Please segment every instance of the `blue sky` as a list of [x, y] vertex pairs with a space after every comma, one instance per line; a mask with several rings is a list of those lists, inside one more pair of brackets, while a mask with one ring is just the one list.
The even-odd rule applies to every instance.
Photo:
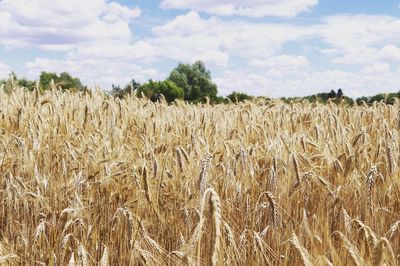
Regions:
[[213, 79], [217, 84], [221, 95], [226, 95], [233, 91], [238, 91], [271, 97], [305, 95], [342, 88], [346, 94], [355, 97], [400, 90], [400, 0], [235, 0], [122, 0], [118, 1], [100, 0], [83, 1], [79, 0], [1, 0], [0, 5], [0, 78], [5, 78], [11, 71], [31, 79], [37, 79], [41, 71], [61, 72], [66, 71], [81, 78], [84, 84], [109, 90], [112, 83], [124, 85], [133, 78], [141, 82], [151, 79], [164, 79], [179, 62], [191, 63], [197, 60], [203, 60], [212, 73]]

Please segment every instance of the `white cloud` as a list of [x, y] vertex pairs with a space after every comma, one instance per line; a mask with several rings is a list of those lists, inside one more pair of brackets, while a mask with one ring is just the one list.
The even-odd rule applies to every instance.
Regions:
[[229, 54], [221, 51], [206, 51], [202, 53], [194, 56], [195, 57], [192, 57], [190, 61], [193, 63], [196, 61], [200, 60], [206, 63], [206, 64], [213, 65], [219, 67], [226, 67], [228, 64], [229, 58]]
[[[308, 25], [296, 25], [285, 23], [264, 23], [247, 22], [240, 20], [224, 20], [218, 17], [202, 18], [197, 12], [191, 11], [153, 29], [155, 36], [148, 40], [154, 47], [158, 47], [159, 56], [181, 61], [191, 62], [195, 59], [201, 59], [212, 65], [222, 67], [232, 66], [229, 61], [239, 58], [245, 60], [250, 66], [268, 68], [282, 61], [293, 70], [299, 63], [301, 68], [309, 63], [303, 55], [294, 56], [290, 58], [280, 55], [283, 46], [289, 42], [294, 42], [299, 45], [304, 40], [318, 39], [323, 41], [328, 47], [313, 49], [331, 58], [332, 63], [342, 65], [371, 64], [383, 61], [400, 61], [400, 49], [395, 45], [400, 44], [400, 19], [388, 16], [356, 15], [349, 14], [332, 16], [322, 19], [320, 23]], [[270, 74], [280, 75], [290, 69], [282, 67], [270, 70]]]
[[349, 65], [356, 65], [369, 64], [378, 61], [379, 59], [378, 49], [377, 48], [369, 47], [350, 47], [343, 50], [338, 50], [339, 55], [333, 58], [332, 62], [336, 64]]
[[365, 66], [362, 70], [363, 73], [370, 74], [379, 74], [386, 73], [390, 71], [390, 66], [388, 63], [384, 63], [378, 62], [380, 63], [375, 63], [371, 65]]
[[309, 62], [307, 58], [304, 56], [294, 55], [290, 55], [282, 54], [284, 55], [275, 56], [270, 58], [264, 59], [260, 59], [256, 58], [249, 61], [249, 64], [256, 67], [270, 68], [277, 69], [281, 71], [292, 71], [309, 66]]
[[123, 43], [105, 42], [85, 44], [81, 45], [74, 50], [68, 53], [68, 58], [72, 58], [77, 60], [81, 58], [87, 58], [108, 59], [121, 60], [125, 61], [130, 60], [153, 61], [152, 60], [161, 53], [159, 48], [154, 46], [149, 43], [145, 41], [139, 41], [133, 44], [127, 43]]
[[[356, 96], [374, 94], [383, 89], [398, 91], [400, 87], [400, 19], [387, 16], [381, 16], [342, 14], [316, 20], [312, 23], [300, 23], [290, 20], [284, 23], [271, 22], [233, 17], [225, 18], [214, 16], [201, 17], [198, 12], [202, 11], [219, 15], [265, 16], [274, 9], [263, 9], [275, 3], [275, 8], [292, 7], [275, 13], [279, 15], [300, 12], [307, 9], [304, 4], [318, 1], [258, 0], [239, 1], [217, 0], [188, 0], [184, 1], [164, 0], [163, 7], [182, 8], [186, 6], [198, 11], [191, 11], [152, 28], [152, 33], [141, 39], [134, 37], [129, 25], [134, 18], [140, 15], [140, 8], [133, 8], [107, 0], [80, 1], [24, 0], [0, 0], [0, 44], [12, 47], [36, 47], [46, 50], [63, 52], [64, 56], [58, 59], [37, 58], [27, 63], [25, 76], [36, 79], [41, 71], [68, 72], [81, 78], [85, 85], [99, 85], [107, 90], [114, 83], [125, 84], [133, 78], [143, 82], [150, 78], [156, 79], [165, 78], [159, 72], [165, 65], [163, 60], [187, 62], [202, 60], [213, 70], [219, 70], [215, 80], [219, 87], [220, 93], [225, 95], [235, 90], [257, 95], [278, 96], [306, 95], [342, 87], [347, 95]], [[0, 74], [8, 75], [10, 68], [0, 64]], [[231, 8], [221, 12], [220, 7], [232, 2]], [[158, 70], [146, 66], [151, 61]], [[287, 43], [296, 49], [286, 50]], [[307, 46], [314, 49], [300, 49]]]
[[383, 59], [395, 61], [399, 61], [400, 63], [400, 48], [394, 45], [390, 44], [386, 45], [379, 51], [379, 53], [380, 57]]
[[334, 52], [332, 62], [336, 64], [369, 64], [378, 62], [383, 60], [400, 61], [400, 50], [396, 45], [400, 45], [400, 19], [388, 16], [368, 15], [361, 15], [347, 14], [345, 15], [336, 15], [324, 19], [323, 24], [318, 26], [320, 30], [318, 34], [323, 41], [328, 44]]
[[283, 77], [270, 77], [263, 74], [246, 71], [226, 71], [222, 76], [215, 79], [222, 95], [226, 95], [234, 91], [239, 91], [248, 93], [253, 95], [275, 97], [285, 97], [310, 95], [322, 92], [327, 92], [333, 89], [336, 90], [340, 88], [344, 90], [345, 95], [350, 96], [355, 98], [360, 96], [373, 95], [378, 93], [398, 91], [400, 87], [400, 82], [398, 78], [400, 71], [394, 72], [389, 72], [371, 73], [367, 75], [361, 72], [352, 72], [337, 70], [328, 70], [324, 71], [305, 71], [292, 75], [286, 75]]
[[141, 40], [133, 42], [132, 32], [129, 26], [133, 19], [141, 15], [140, 7], [130, 8], [111, 0], [92, 0], [88, 1], [72, 0], [33, 0], [29, 1], [23, 0], [1, 0], [0, 5], [0, 43], [10, 48], [18, 48], [23, 49], [33, 47], [39, 48], [43, 50], [64, 52], [64, 57], [58, 59], [38, 58], [25, 64], [25, 76], [32, 79], [37, 79], [41, 71], [47, 71], [60, 73], [66, 71], [75, 76], [80, 77], [83, 83], [90, 86], [99, 85], [105, 89], [109, 89], [112, 83], [126, 84], [133, 78], [142, 81], [159, 77], [158, 70], [141, 66], [132, 60], [146, 61], [156, 56], [158, 52], [151, 44]]
[[7, 65], [1, 62], [0, 63], [0, 79], [4, 79], [5, 78], [10, 74], [11, 70], [11, 68]]
[[133, 19], [140, 16], [141, 15], [141, 11], [139, 8], [135, 8], [131, 9], [116, 2], [110, 2], [108, 5], [107, 13], [106, 11], [103, 16], [104, 21], [110, 22], [110, 23], [122, 21], [128, 22], [128, 23]]
[[388, 16], [366, 15], [355, 15], [349, 14], [347, 15], [337, 15], [326, 18], [320, 30], [320, 35], [324, 41], [333, 46], [344, 49], [363, 47], [384, 45], [388, 43], [400, 43], [400, 19]]
[[309, 11], [314, 6], [318, 4], [318, 0], [238, 0], [234, 1], [230, 0], [162, 0], [161, 7], [165, 8], [184, 9], [188, 9], [205, 12], [212, 14], [223, 16], [238, 15], [242, 16], [257, 17], [273, 16], [282, 17], [290, 17], [298, 15], [299, 13]]
[[[279, 55], [283, 46], [289, 42], [294, 42], [299, 45], [304, 40], [322, 40], [328, 47], [313, 49], [327, 56], [332, 57], [331, 62], [335, 64], [341, 64], [348, 65], [374, 63], [387, 60], [394, 61], [400, 61], [400, 49], [396, 45], [400, 45], [400, 19], [388, 16], [342, 14], [324, 18], [318, 23], [303, 25], [297, 25], [286, 23], [248, 22], [233, 19], [225, 20], [217, 17], [203, 18], [195, 11], [191, 11], [153, 29], [155, 36], [147, 40], [160, 50], [162, 56], [181, 61], [192, 61], [195, 56], [196, 60], [206, 53], [220, 56], [212, 57], [216, 62], [210, 62], [217, 66], [229, 66], [228, 60], [236, 58], [247, 60], [250, 65], [267, 67], [271, 63], [268, 58]], [[296, 64], [294, 59], [290, 63]]]
[[29, 1], [21, 0], [2, 0], [0, 3], [0, 44], [6, 45], [10, 47], [28, 47], [33, 46], [45, 49], [63, 51], [71, 49], [82, 43], [96, 42], [107, 40], [117, 42], [126, 42], [132, 39], [132, 34], [128, 23], [134, 18], [140, 15], [140, 8], [134, 8], [131, 9], [116, 2], [111, 2], [107, 0], [92, 0], [88, 1], [74, 0], [33, 0]]
[[277, 97], [286, 96], [284, 97], [309, 95], [330, 89], [336, 89], [351, 78], [351, 74], [340, 71], [310, 72], [306, 71], [298, 73], [294, 75], [274, 76], [257, 73], [250, 71], [226, 71], [222, 77], [216, 79], [217, 84], [224, 95], [228, 94], [233, 91], [240, 91], [259, 96]]
[[127, 62], [100, 59], [64, 60], [54, 60], [43, 58], [37, 58], [33, 61], [27, 62], [25, 65], [27, 77], [31, 79], [37, 79], [41, 72], [44, 71], [60, 73], [65, 71], [74, 76], [79, 77], [84, 84], [92, 87], [95, 86], [99, 86], [105, 90], [110, 89], [112, 84], [124, 85], [130, 82], [133, 78], [141, 83], [151, 78], [156, 79], [161, 78], [158, 70], [151, 68], [144, 68], [141, 66]]
[[387, 44], [382, 47], [378, 48], [372, 47], [351, 47], [336, 53], [341, 55], [333, 58], [332, 62], [336, 64], [353, 65], [358, 65], [375, 63], [383, 60], [386, 61], [396, 62], [400, 62], [400, 48], [392, 44]]
[[314, 27], [304, 27], [285, 24], [257, 23], [230, 20], [226, 21], [216, 17], [212, 17], [208, 19], [204, 19], [196, 12], [192, 11], [184, 15], [179, 16], [163, 25], [153, 28], [155, 36], [149, 39], [150, 43], [162, 49], [162, 56], [180, 61], [192, 61], [195, 59], [202, 59], [216, 66], [226, 66], [230, 57], [241, 58], [247, 60], [258, 58], [267, 58], [275, 55], [284, 43], [291, 41], [298, 41], [315, 36], [316, 31]]

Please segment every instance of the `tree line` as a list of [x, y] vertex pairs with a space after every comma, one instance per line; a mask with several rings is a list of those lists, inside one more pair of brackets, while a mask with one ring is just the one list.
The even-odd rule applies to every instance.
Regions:
[[[163, 98], [168, 102], [172, 102], [178, 99], [193, 103], [199, 103], [207, 101], [214, 103], [240, 102], [257, 99], [269, 100], [269, 98], [261, 96], [257, 97], [240, 92], [234, 92], [225, 97], [218, 96], [218, 89], [216, 84], [212, 82], [211, 73], [205, 66], [202, 61], [198, 61], [192, 64], [185, 64], [181, 63], [175, 68], [171, 72], [167, 79], [162, 81], [158, 81], [150, 80], [142, 84], [139, 83], [134, 79], [123, 87], [113, 84], [109, 95], [114, 97], [123, 98], [135, 92], [138, 97], [147, 97], [153, 101], [157, 101]], [[0, 80], [0, 86], [7, 92], [16, 87], [22, 87], [32, 91], [35, 88], [41, 91], [52, 89], [56, 89], [72, 91], [84, 91], [89, 89], [82, 84], [79, 78], [71, 76], [69, 73], [65, 72], [58, 74], [51, 72], [42, 72], [37, 82], [23, 78], [19, 78], [13, 73], [10, 74], [10, 78], [6, 80]], [[313, 95], [302, 97], [284, 97], [280, 98], [283, 102], [303, 101], [327, 103], [328, 101], [336, 103], [357, 104], [369, 104], [382, 101], [389, 104], [393, 104], [396, 100], [400, 98], [400, 92], [385, 94], [379, 94], [369, 97], [360, 97], [355, 100], [345, 95], [342, 89], [338, 89], [338, 91], [332, 90], [328, 93], [320, 93]]]

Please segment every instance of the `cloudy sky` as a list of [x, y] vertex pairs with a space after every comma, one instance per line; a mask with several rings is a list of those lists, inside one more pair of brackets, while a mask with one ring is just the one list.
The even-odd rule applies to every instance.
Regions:
[[81, 78], [83, 83], [91, 86], [98, 85], [107, 90], [114, 84], [124, 85], [133, 78], [141, 82], [151, 79], [164, 79], [179, 62], [190, 63], [202, 59], [212, 72], [213, 80], [218, 84], [220, 96], [235, 91], [239, 91], [257, 95], [266, 95], [270, 97], [304, 95], [341, 88], [348, 95], [355, 97], [400, 90], [400, 0], [195, 0], [40, 0], [0, 0], [0, 78], [4, 78], [12, 71], [27, 78], [36, 79], [41, 71], [61, 72], [66, 71]]

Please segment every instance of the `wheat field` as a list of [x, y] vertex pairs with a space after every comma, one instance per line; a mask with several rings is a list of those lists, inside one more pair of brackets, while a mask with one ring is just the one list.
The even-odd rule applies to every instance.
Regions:
[[109, 97], [99, 91], [80, 93], [53, 91], [38, 93], [15, 88], [9, 95], [0, 90], [0, 197], [0, 264], [9, 265], [387, 265], [400, 265], [400, 191], [399, 156], [400, 104], [388, 105], [383, 104], [352, 106], [301, 103], [285, 104], [278, 101], [215, 105], [192, 105], [179, 102], [169, 105], [164, 102], [156, 103], [132, 96], [122, 100]]

